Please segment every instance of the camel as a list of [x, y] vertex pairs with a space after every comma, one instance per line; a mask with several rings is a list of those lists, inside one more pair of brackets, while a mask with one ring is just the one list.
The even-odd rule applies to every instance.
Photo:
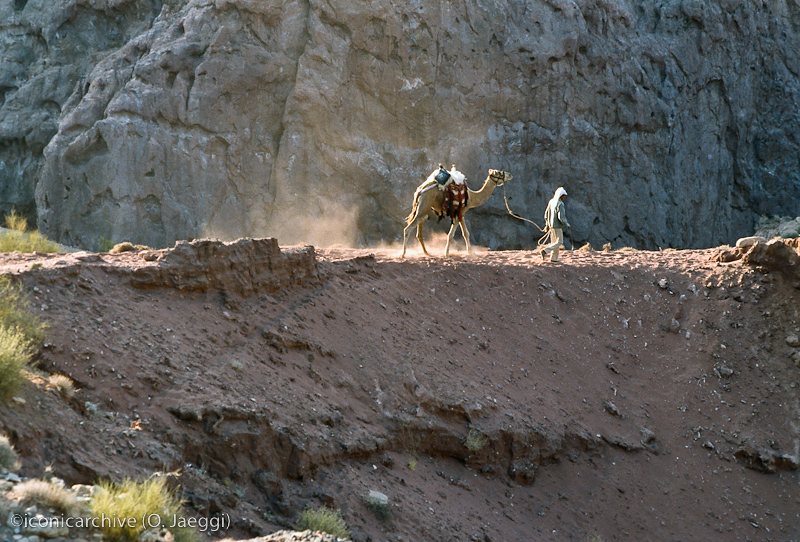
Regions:
[[[438, 184], [434, 178], [438, 171], [436, 170], [417, 188], [414, 194], [412, 210], [406, 220], [407, 225], [404, 229], [404, 237], [402, 257], [405, 257], [407, 244], [410, 234], [416, 225], [416, 236], [419, 241], [425, 255], [429, 255], [423, 242], [423, 223], [429, 218], [431, 210], [441, 217], [444, 213], [444, 192], [438, 189]], [[502, 185], [513, 178], [511, 174], [502, 170], [490, 169], [483, 185], [478, 191], [468, 190], [468, 198], [466, 207], [454, 218], [449, 231], [445, 251], [445, 257], [449, 256], [450, 245], [454, 237], [457, 224], [460, 225], [467, 249], [467, 253], [471, 255], [470, 236], [463, 217], [464, 213], [470, 209], [483, 205], [489, 198], [496, 187]]]

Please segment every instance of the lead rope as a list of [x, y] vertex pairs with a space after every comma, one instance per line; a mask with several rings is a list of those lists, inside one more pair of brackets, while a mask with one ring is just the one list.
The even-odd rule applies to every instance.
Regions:
[[504, 182], [503, 186], [504, 200], [506, 208], [509, 214], [513, 217], [524, 221], [533, 224], [540, 232], [544, 232], [537, 242], [537, 246], [541, 247], [548, 244], [548, 238], [550, 238], [552, 234], [549, 228], [543, 229], [540, 227], [533, 221], [520, 216], [512, 212], [508, 203], [507, 198], [505, 184]]

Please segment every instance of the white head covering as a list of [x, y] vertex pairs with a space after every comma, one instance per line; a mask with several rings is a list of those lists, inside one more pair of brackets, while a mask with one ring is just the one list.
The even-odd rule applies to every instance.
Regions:
[[559, 200], [562, 196], [566, 196], [567, 194], [566, 190], [562, 187], [558, 187], [560, 188], [557, 188], [554, 195], [554, 199]]

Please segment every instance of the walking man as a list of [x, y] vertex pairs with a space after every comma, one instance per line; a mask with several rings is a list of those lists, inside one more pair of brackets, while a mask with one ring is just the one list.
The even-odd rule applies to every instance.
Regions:
[[547, 255], [551, 253], [550, 262], [558, 262], [559, 251], [563, 241], [563, 228], [572, 229], [567, 219], [563, 199], [568, 194], [563, 187], [559, 187], [550, 201], [547, 206], [544, 217], [546, 226], [550, 235], [550, 239], [551, 243], [544, 247], [541, 252], [542, 259], [545, 260]]

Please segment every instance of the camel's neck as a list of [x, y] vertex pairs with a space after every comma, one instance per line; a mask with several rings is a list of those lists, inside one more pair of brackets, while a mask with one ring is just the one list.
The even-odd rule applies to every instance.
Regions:
[[497, 185], [488, 175], [482, 187], [477, 191], [468, 190], [469, 195], [468, 204], [468, 208], [474, 208], [483, 205], [489, 198]]

